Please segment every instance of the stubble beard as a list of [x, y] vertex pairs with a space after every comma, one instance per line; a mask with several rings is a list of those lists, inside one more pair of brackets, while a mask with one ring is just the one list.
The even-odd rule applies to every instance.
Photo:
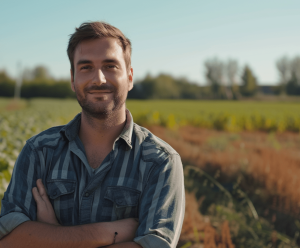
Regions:
[[[113, 118], [117, 113], [125, 104], [127, 96], [128, 93], [122, 94], [120, 95], [117, 89], [113, 87], [109, 88], [112, 90], [113, 98], [112, 104], [110, 103], [104, 104], [106, 103], [101, 103], [101, 102], [100, 98], [98, 103], [94, 103], [88, 100], [87, 95], [87, 91], [89, 90], [85, 90], [82, 95], [78, 91], [75, 86], [75, 91], [77, 100], [82, 109], [82, 111], [88, 119], [108, 120]], [[96, 86], [95, 89], [99, 89], [99, 90], [103, 89], [100, 85], [100, 87]]]

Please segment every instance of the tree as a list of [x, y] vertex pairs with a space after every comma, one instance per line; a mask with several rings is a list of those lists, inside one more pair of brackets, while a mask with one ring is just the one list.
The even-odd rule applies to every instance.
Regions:
[[293, 74], [291, 79], [287, 82], [286, 87], [286, 93], [289, 95], [300, 95], [300, 87], [299, 82], [295, 74]]
[[9, 76], [5, 70], [1, 70], [0, 73], [0, 83], [7, 82], [12, 82], [13, 81]]
[[134, 87], [128, 94], [128, 99], [199, 99], [203, 97], [202, 88], [198, 85], [194, 83], [189, 82], [186, 78], [173, 78], [172, 76], [165, 74], [161, 74], [155, 77], [148, 74], [145, 78], [140, 81], [134, 83]]
[[198, 84], [191, 82], [190, 82], [185, 78], [177, 78], [179, 79], [175, 79], [176, 86], [178, 87], [180, 94], [180, 98], [183, 99], [199, 99], [203, 98], [203, 94], [202, 89]]
[[238, 64], [237, 60], [229, 59], [226, 64], [225, 69], [226, 74], [227, 78], [228, 86], [231, 88], [227, 88], [226, 86], [227, 91], [226, 95], [229, 97], [226, 97], [230, 99], [234, 98], [238, 98], [239, 93], [239, 89], [237, 83]]
[[6, 72], [6, 71], [2, 70], [4, 71], [0, 71], [0, 96], [7, 97], [12, 97], [14, 93], [14, 84], [15, 84], [14, 80], [12, 80]]
[[298, 84], [300, 84], [300, 57], [298, 56], [294, 58], [291, 62], [291, 78], [294, 77], [297, 81]]
[[211, 59], [207, 60], [206, 60], [204, 64], [205, 68], [206, 69], [205, 74], [207, 81], [211, 88], [211, 90], [215, 97], [219, 97], [222, 96], [223, 87], [224, 81], [224, 63], [216, 58]]
[[255, 76], [253, 74], [250, 68], [246, 65], [243, 72], [242, 77], [242, 82], [241, 91], [242, 95], [247, 96], [252, 96], [256, 93], [257, 89], [257, 80]]
[[277, 60], [276, 65], [277, 68], [279, 73], [279, 93], [283, 93], [287, 84], [291, 77], [291, 64], [288, 57], [286, 56], [284, 56]]
[[42, 66], [38, 66], [34, 68], [32, 72], [33, 76], [34, 79], [37, 80], [50, 79], [51, 77], [49, 71], [46, 67]]
[[292, 95], [300, 95], [300, 56], [296, 57], [291, 61], [290, 69], [291, 73], [291, 77], [287, 83], [286, 86], [286, 90], [287, 94]]
[[[20, 88], [21, 93], [21, 97], [27, 98], [38, 97], [44, 97], [65, 98], [69, 97], [71, 98], [75, 97], [75, 93], [71, 90], [70, 81], [65, 79], [56, 80], [50, 77], [49, 73], [47, 68], [43, 67], [37, 67], [32, 70], [26, 69], [22, 74], [23, 78], [25, 76], [26, 80], [21, 89]], [[9, 76], [5, 71], [0, 71], [0, 96], [9, 97], [13, 97], [16, 82], [12, 79]]]
[[276, 66], [279, 72], [280, 82], [279, 80], [278, 92], [280, 93], [285, 92], [290, 95], [300, 95], [300, 57], [298, 56], [292, 59], [289, 59], [289, 58], [285, 56], [281, 58], [276, 62]]
[[32, 69], [25, 68], [23, 72], [23, 77], [25, 81], [33, 81], [42, 83], [50, 81], [54, 80], [53, 79], [51, 76], [49, 71], [48, 68], [42, 65], [39, 65]]
[[135, 84], [134, 87], [128, 95], [129, 98], [144, 99], [172, 99], [179, 98], [180, 96], [179, 88], [177, 86], [174, 80], [171, 76], [165, 74], [161, 74], [156, 77], [152, 77], [149, 75], [146, 76], [145, 79], [140, 82]]

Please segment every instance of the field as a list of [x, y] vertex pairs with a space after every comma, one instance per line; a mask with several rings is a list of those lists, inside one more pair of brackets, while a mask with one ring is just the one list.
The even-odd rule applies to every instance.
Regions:
[[[300, 103], [207, 101], [128, 101], [127, 106], [136, 122], [146, 127], [173, 146], [180, 154], [184, 165], [186, 190], [186, 215], [178, 247], [219, 247], [299, 247], [300, 217]], [[11, 176], [15, 160], [27, 139], [43, 130], [52, 126], [64, 124], [71, 120], [80, 110], [76, 100], [62, 100], [38, 99], [15, 102], [10, 99], [0, 99], [0, 194], [3, 195]]]
[[173, 101], [166, 101], [160, 100], [158, 101], [129, 101], [127, 105], [131, 111], [137, 123], [154, 125], [157, 124], [171, 128], [177, 126], [190, 125], [205, 128], [211, 128], [219, 130], [234, 131], [239, 131], [244, 130], [251, 131], [256, 130], [272, 132], [281, 132], [285, 131], [300, 132], [300, 102], [285, 102], [281, 103], [275, 102], [247, 102], [225, 101]]

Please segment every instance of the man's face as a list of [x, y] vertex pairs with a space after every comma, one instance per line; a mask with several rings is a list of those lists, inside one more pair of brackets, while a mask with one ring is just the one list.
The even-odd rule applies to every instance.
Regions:
[[125, 63], [123, 51], [117, 40], [113, 38], [103, 38], [101, 39], [89, 40], [81, 42], [76, 48], [74, 56], [74, 76], [71, 70], [71, 82], [72, 90], [76, 93], [77, 99], [84, 112], [96, 118], [102, 118], [109, 115], [115, 111], [125, 108], [125, 102], [127, 97], [128, 91], [132, 89], [133, 85], [133, 70], [132, 68], [128, 71]]

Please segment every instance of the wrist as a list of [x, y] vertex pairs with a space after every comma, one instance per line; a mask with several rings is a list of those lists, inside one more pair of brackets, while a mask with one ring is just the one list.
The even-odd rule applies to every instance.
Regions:
[[99, 222], [101, 223], [96, 223], [97, 227], [96, 229], [97, 231], [95, 232], [96, 238], [100, 245], [102, 246], [106, 246], [110, 245], [114, 243], [114, 234], [115, 232], [112, 222]]

